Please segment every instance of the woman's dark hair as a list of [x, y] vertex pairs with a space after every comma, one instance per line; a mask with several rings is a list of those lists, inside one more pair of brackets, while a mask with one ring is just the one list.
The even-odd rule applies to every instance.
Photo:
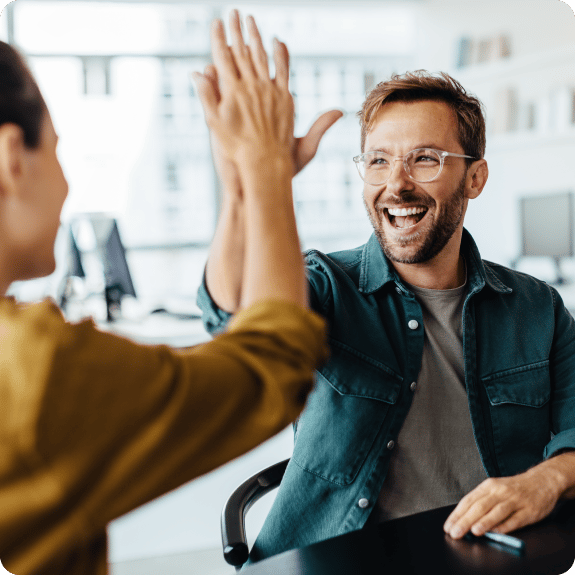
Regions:
[[11, 123], [18, 125], [23, 131], [25, 144], [31, 148], [37, 147], [40, 141], [41, 128], [45, 112], [47, 108], [37, 85], [23, 59], [17, 51], [9, 45], [0, 41], [0, 125]]

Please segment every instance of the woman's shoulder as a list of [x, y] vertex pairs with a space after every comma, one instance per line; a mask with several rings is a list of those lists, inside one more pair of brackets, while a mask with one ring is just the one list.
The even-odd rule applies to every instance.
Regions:
[[[62, 337], [66, 338], [76, 331], [78, 326], [67, 322], [62, 312], [53, 299], [49, 298], [34, 303], [20, 302], [12, 297], [2, 297], [0, 301], [0, 341], [16, 343], [19, 339], [27, 342], [29, 347], [32, 343], [42, 340], [49, 340], [54, 343]], [[80, 322], [86, 326], [94, 327], [92, 319]]]

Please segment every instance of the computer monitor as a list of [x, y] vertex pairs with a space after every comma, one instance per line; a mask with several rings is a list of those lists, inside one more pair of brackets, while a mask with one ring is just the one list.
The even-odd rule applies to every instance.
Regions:
[[113, 218], [98, 214], [91, 214], [90, 219], [94, 232], [98, 249], [101, 255], [105, 278], [105, 295], [108, 321], [113, 321], [119, 318], [121, 310], [121, 299], [126, 295], [137, 297], [126, 258], [126, 251], [120, 237], [117, 221]]
[[85, 273], [82, 261], [82, 257], [74, 236], [71, 226], [68, 226], [67, 240], [68, 239], [66, 252], [67, 260], [66, 269], [59, 295], [59, 305], [62, 310], [65, 310], [69, 299], [71, 297], [73, 289], [73, 277], [85, 278]]
[[552, 258], [555, 264], [557, 273], [555, 283], [562, 284], [566, 281], [561, 271], [560, 262], [562, 258], [575, 256], [573, 243], [574, 229], [574, 205], [572, 192], [564, 192], [537, 196], [522, 197], [520, 201], [520, 221], [522, 244], [521, 256], [539, 256]]

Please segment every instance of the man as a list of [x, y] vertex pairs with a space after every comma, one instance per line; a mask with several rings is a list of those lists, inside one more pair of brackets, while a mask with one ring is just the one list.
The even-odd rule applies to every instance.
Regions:
[[[364, 202], [375, 233], [363, 247], [326, 255], [316, 251], [306, 253], [311, 306], [328, 320], [331, 359], [318, 373], [316, 385], [296, 426], [294, 452], [274, 504], [252, 551], [252, 560], [334, 536], [376, 522], [459, 502], [443, 528], [456, 539], [471, 531], [478, 536], [489, 530], [508, 532], [548, 516], [560, 498], [575, 498], [575, 399], [575, 325], [556, 291], [539, 280], [482, 260], [472, 237], [462, 226], [468, 202], [481, 194], [488, 177], [485, 149], [485, 124], [481, 103], [446, 73], [435, 76], [422, 71], [398, 76], [380, 84], [368, 95], [360, 113], [362, 154], [354, 158], [364, 183]], [[233, 307], [234, 266], [241, 262], [230, 265], [231, 241], [224, 250], [214, 245], [199, 296], [209, 330], [221, 329]], [[243, 235], [241, 209], [235, 210], [234, 250], [240, 250]]]

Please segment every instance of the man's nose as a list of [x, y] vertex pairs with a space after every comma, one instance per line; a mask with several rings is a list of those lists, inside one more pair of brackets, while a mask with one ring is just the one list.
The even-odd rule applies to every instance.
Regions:
[[413, 182], [409, 177], [405, 168], [403, 158], [394, 158], [393, 161], [391, 174], [386, 184], [387, 192], [393, 195], [399, 195], [402, 191], [413, 189]]

